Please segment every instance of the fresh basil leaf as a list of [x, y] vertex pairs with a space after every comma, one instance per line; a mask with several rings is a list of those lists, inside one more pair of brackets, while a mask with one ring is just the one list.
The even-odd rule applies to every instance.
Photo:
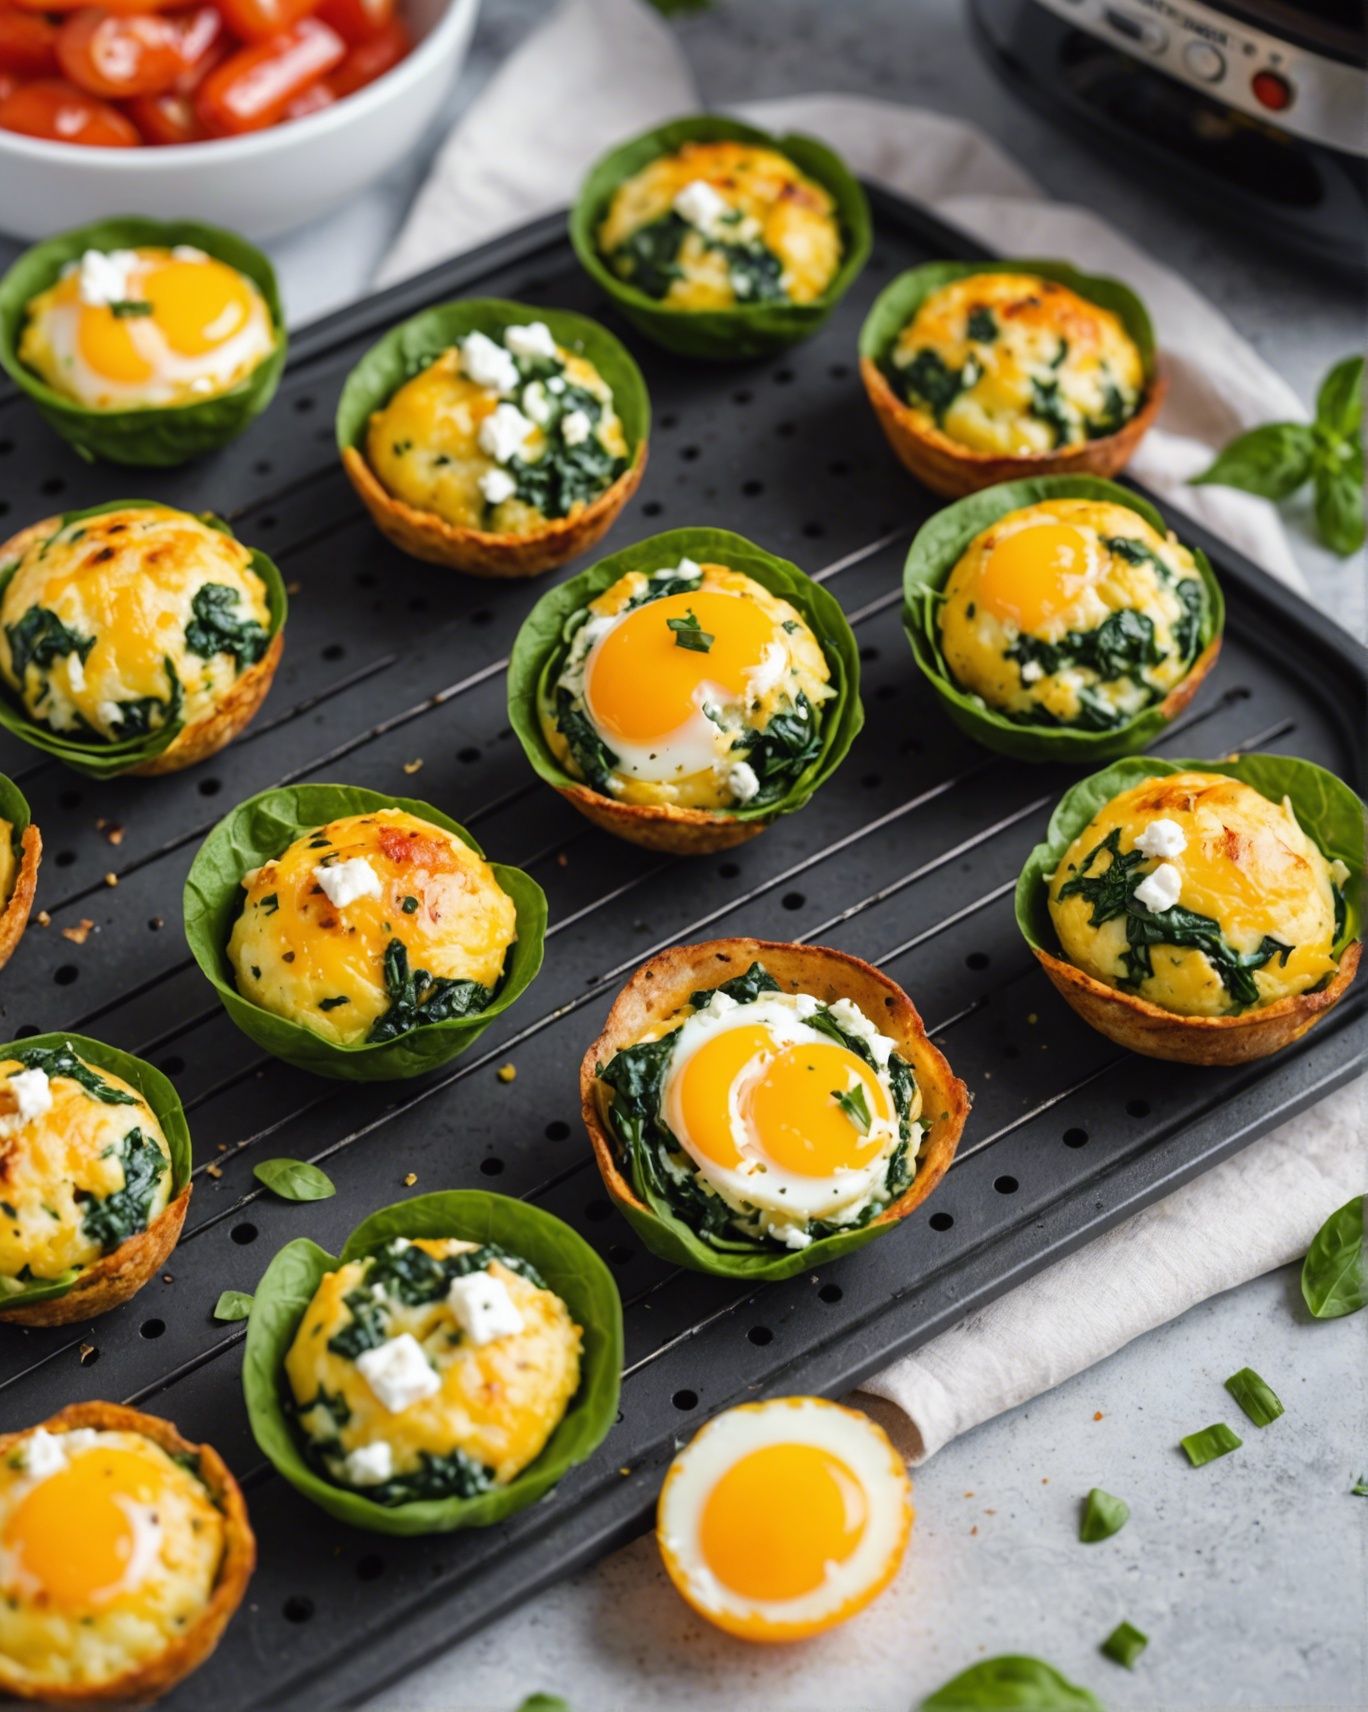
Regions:
[[1368, 1196], [1357, 1195], [1329, 1216], [1315, 1237], [1304, 1260], [1301, 1278], [1302, 1295], [1311, 1314], [1318, 1319], [1342, 1318], [1368, 1305], [1368, 1259], [1366, 1255], [1365, 1220]]
[[921, 1712], [1102, 1712], [1101, 1704], [1091, 1692], [1067, 1680], [1057, 1669], [1038, 1659], [1023, 1655], [1004, 1655], [979, 1661], [921, 1702]]
[[1361, 431], [1364, 404], [1363, 397], [1365, 358], [1360, 355], [1344, 359], [1332, 367], [1323, 380], [1318, 391], [1315, 410], [1315, 426], [1343, 439], [1350, 439]]
[[1080, 1521], [1079, 1540], [1084, 1543], [1096, 1543], [1111, 1537], [1122, 1529], [1131, 1515], [1127, 1502], [1095, 1487], [1088, 1493]]
[[1245, 432], [1230, 442], [1204, 471], [1190, 479], [1192, 485], [1220, 485], [1233, 487], [1276, 501], [1289, 497], [1310, 478], [1316, 438], [1308, 425], [1289, 422], [1268, 424]]
[[1225, 1387], [1255, 1427], [1264, 1428], [1284, 1413], [1284, 1405], [1259, 1374], [1249, 1367], [1245, 1367], [1225, 1380]]
[[1200, 1467], [1241, 1447], [1243, 1441], [1224, 1423], [1218, 1423], [1182, 1439], [1181, 1446], [1193, 1467]]
[[1324, 545], [1341, 557], [1347, 557], [1363, 546], [1365, 538], [1365, 517], [1363, 493], [1364, 462], [1361, 449], [1357, 455], [1335, 465], [1317, 464], [1314, 478], [1315, 515], [1318, 533]]
[[264, 1186], [283, 1199], [298, 1202], [314, 1201], [329, 1198], [336, 1193], [335, 1185], [321, 1169], [305, 1161], [282, 1157], [259, 1162], [253, 1168], [253, 1174]]
[[1103, 1654], [1118, 1664], [1133, 1670], [1138, 1659], [1148, 1645], [1148, 1636], [1128, 1622], [1123, 1621], [1100, 1646]]
[[714, 635], [703, 630], [697, 617], [690, 609], [682, 618], [667, 618], [666, 625], [674, 634], [676, 646], [697, 652], [708, 653], [716, 639]]
[[872, 1119], [863, 1083], [858, 1083], [854, 1088], [847, 1090], [832, 1090], [832, 1096], [838, 1105], [862, 1135], [868, 1135], [872, 1124]]
[[213, 1318], [219, 1321], [231, 1322], [244, 1320], [249, 1317], [254, 1299], [251, 1293], [234, 1290], [225, 1290], [220, 1294], [213, 1311]]

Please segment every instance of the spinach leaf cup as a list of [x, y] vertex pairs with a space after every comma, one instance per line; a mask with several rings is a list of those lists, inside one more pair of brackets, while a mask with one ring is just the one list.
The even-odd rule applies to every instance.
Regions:
[[338, 1257], [301, 1238], [279, 1250], [255, 1291], [242, 1374], [248, 1414], [257, 1444], [285, 1479], [328, 1514], [363, 1529], [403, 1536], [497, 1524], [541, 1497], [600, 1444], [616, 1419], [622, 1361], [622, 1312], [617, 1288], [605, 1263], [568, 1225], [533, 1204], [482, 1191], [451, 1190], [416, 1197], [375, 1212], [353, 1231]]
[[223, 748], [250, 722], [267, 694], [280, 660], [288, 601], [281, 573], [266, 555], [237, 541], [227, 524], [209, 514], [195, 515], [150, 500], [127, 499], [43, 519], [0, 544], [0, 724], [26, 743], [91, 778], [165, 774], [193, 766]]
[[1066, 262], [1016, 259], [991, 262], [934, 261], [900, 275], [878, 296], [863, 326], [859, 342], [861, 375], [876, 416], [898, 460], [935, 493], [954, 498], [1006, 481], [1046, 474], [1114, 475], [1127, 463], [1158, 413], [1166, 388], [1147, 311], [1138, 297], [1120, 281], [1084, 273]]
[[1062, 798], [1020, 875], [1016, 893], [1017, 923], [1052, 983], [1083, 1020], [1110, 1039], [1146, 1056], [1200, 1065], [1236, 1065], [1262, 1058], [1295, 1042], [1340, 1002], [1359, 967], [1364, 853], [1363, 805], [1353, 791], [1327, 770], [1294, 756], [1247, 754], [1214, 761], [1129, 757], [1079, 782]]
[[969, 1093], [930, 1038], [910, 997], [872, 965], [832, 948], [735, 937], [668, 949], [642, 966], [622, 989], [580, 1067], [581, 1111], [608, 1194], [650, 1250], [677, 1265], [752, 1282], [779, 1280], [822, 1265], [890, 1230], [928, 1198], [952, 1162], [969, 1109]]
[[493, 299], [473, 299], [433, 306], [392, 329], [360, 359], [344, 385], [336, 416], [336, 440], [347, 475], [380, 531], [409, 556], [478, 576], [513, 579], [540, 574], [591, 548], [610, 529], [640, 484], [647, 458], [651, 407], [645, 384], [633, 357], [607, 329], [581, 314]]
[[591, 167], [570, 216], [570, 237], [582, 266], [632, 324], [667, 350], [689, 357], [736, 361], [769, 355], [816, 333], [866, 263], [871, 241], [871, 220], [864, 192], [838, 155], [813, 138], [797, 134], [777, 136], [719, 115], [698, 115], [662, 125], [610, 150]]
[[1095, 763], [1144, 749], [1188, 706], [1218, 659], [1224, 620], [1223, 594], [1204, 552], [1181, 544], [1154, 507], [1126, 488], [1098, 478], [1075, 476], [1011, 482], [964, 498], [933, 515], [911, 543], [904, 574], [904, 626], [917, 664], [955, 725], [989, 749], [1024, 760]]
[[11, 779], [0, 773], [0, 969], [8, 962], [26, 930], [36, 889], [42, 846], [39, 830], [32, 822], [29, 805], [23, 794]]
[[[46, 1704], [144, 1706], [170, 1690], [210, 1657], [243, 1597], [257, 1560], [255, 1542], [242, 1492], [215, 1448], [188, 1440], [168, 1421], [113, 1402], [89, 1401], [67, 1406], [40, 1423], [0, 1435], [0, 1525], [15, 1554], [23, 1556], [24, 1574], [13, 1578], [0, 1622], [0, 1693]], [[73, 1549], [73, 1535], [84, 1540], [84, 1550]]]
[[123, 216], [75, 228], [25, 250], [0, 281], [0, 362], [50, 425], [84, 457], [140, 466], [175, 466], [218, 448], [243, 431], [273, 397], [285, 362], [287, 337], [275, 275], [265, 255], [234, 233], [198, 223]]
[[541, 597], [515, 639], [508, 674], [509, 719], [534, 769], [585, 817], [608, 832], [650, 849], [695, 855], [730, 848], [754, 837], [777, 817], [800, 809], [843, 760], [863, 723], [857, 643], [836, 599], [798, 568], [728, 530], [685, 528], [654, 536], [610, 556]]
[[181, 1234], [191, 1192], [191, 1142], [182, 1107], [171, 1083], [146, 1061], [73, 1032], [32, 1036], [0, 1048], [0, 1148], [7, 1162], [0, 1205], [0, 1319], [27, 1326], [66, 1324], [104, 1314], [129, 1299], [160, 1270]]
[[547, 914], [545, 896], [534, 880], [517, 868], [486, 861], [474, 839], [456, 822], [427, 803], [340, 784], [308, 784], [267, 790], [239, 804], [210, 832], [193, 861], [184, 888], [184, 919], [189, 948], [236, 1026], [274, 1057], [316, 1074], [355, 1081], [403, 1079], [451, 1062], [526, 991], [541, 966]]

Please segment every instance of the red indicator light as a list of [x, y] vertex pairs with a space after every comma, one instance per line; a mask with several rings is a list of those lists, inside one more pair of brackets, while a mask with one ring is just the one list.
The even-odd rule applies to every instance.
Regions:
[[1252, 94], [1260, 104], [1271, 111], [1282, 111], [1291, 104], [1294, 90], [1286, 78], [1271, 70], [1263, 70], [1255, 73], [1251, 81]]

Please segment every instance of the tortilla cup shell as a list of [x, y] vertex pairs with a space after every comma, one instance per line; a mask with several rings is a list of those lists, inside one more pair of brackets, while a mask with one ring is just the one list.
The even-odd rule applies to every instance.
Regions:
[[83, 1270], [69, 1291], [55, 1298], [9, 1309], [0, 1308], [0, 1320], [27, 1326], [48, 1326], [66, 1324], [96, 1318], [129, 1300], [162, 1268], [178, 1241], [187, 1212], [192, 1186], [188, 1182], [144, 1231], [133, 1236]]
[[681, 855], [710, 854], [735, 847], [757, 836], [770, 823], [765, 819], [739, 819], [722, 811], [709, 811], [664, 804], [638, 804], [623, 802], [594, 791], [586, 785], [557, 787], [561, 795], [586, 818], [605, 831], [647, 849]]
[[544, 573], [589, 550], [607, 533], [639, 486], [647, 460], [647, 442], [641, 441], [627, 470], [590, 504], [567, 518], [553, 520], [529, 535], [503, 535], [457, 526], [397, 499], [386, 490], [356, 447], [344, 448], [341, 459], [349, 479], [381, 532], [404, 553], [420, 560], [486, 578], [526, 578]]
[[128, 770], [135, 776], [158, 776], [183, 770], [208, 758], [228, 745], [248, 724], [258, 711], [270, 688], [283, 651], [284, 629], [276, 633], [262, 659], [241, 673], [217, 707], [204, 718], [187, 726], [167, 749], [147, 762]]
[[1226, 1017], [1191, 1017], [1179, 1015], [1112, 987], [1038, 947], [1031, 947], [1056, 990], [1088, 1025], [1117, 1044], [1144, 1056], [1202, 1066], [1232, 1066], [1256, 1061], [1284, 1049], [1302, 1037], [1341, 1000], [1356, 975], [1361, 955], [1361, 941], [1354, 941], [1342, 953], [1337, 972], [1326, 986]]
[[1001, 483], [1044, 475], [1077, 475], [1114, 476], [1124, 468], [1155, 419], [1167, 388], [1167, 378], [1162, 368], [1156, 369], [1141, 407], [1116, 433], [1042, 454], [1015, 456], [986, 453], [964, 446], [928, 423], [897, 397], [885, 375], [869, 357], [863, 357], [860, 364], [861, 374], [871, 405], [896, 456], [926, 486], [943, 497], [958, 498]]
[[969, 1093], [927, 1034], [922, 1018], [907, 994], [873, 965], [835, 948], [732, 937], [666, 949], [638, 968], [613, 1002], [602, 1032], [585, 1053], [580, 1072], [581, 1112], [606, 1190], [618, 1206], [652, 1218], [620, 1167], [619, 1150], [607, 1117], [612, 1093], [599, 1078], [596, 1070], [658, 1023], [682, 1009], [694, 991], [714, 987], [741, 974], [756, 960], [789, 992], [807, 992], [827, 1004], [846, 997], [878, 1025], [913, 1068], [922, 1097], [923, 1136], [916, 1175], [903, 1194], [870, 1221], [875, 1226], [891, 1225], [906, 1217], [929, 1196], [951, 1165], [970, 1108]]
[[[241, 1601], [256, 1562], [255, 1541], [241, 1489], [213, 1446], [188, 1442], [170, 1422], [118, 1404], [92, 1401], [67, 1406], [42, 1424], [48, 1428], [135, 1432], [145, 1436], [173, 1456], [197, 1456], [200, 1475], [224, 1518], [224, 1553], [211, 1598], [186, 1630], [170, 1641], [164, 1651], [148, 1662], [96, 1686], [28, 1686], [16, 1677], [0, 1653], [0, 1689], [17, 1697], [70, 1706], [122, 1703], [146, 1705], [171, 1689], [209, 1657]], [[26, 1432], [0, 1434], [0, 1457], [4, 1457]]]
[[41, 836], [36, 826], [30, 823], [21, 836], [20, 858], [12, 891], [0, 915], [0, 969], [8, 962], [23, 935], [28, 922], [35, 893], [42, 849]]

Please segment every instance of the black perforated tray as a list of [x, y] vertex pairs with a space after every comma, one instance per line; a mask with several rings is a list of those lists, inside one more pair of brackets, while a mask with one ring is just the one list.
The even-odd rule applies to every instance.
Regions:
[[[83, 466], [12, 393], [0, 401], [0, 510], [5, 526], [132, 492], [222, 513], [280, 563], [294, 595], [284, 660], [272, 693], [248, 734], [204, 767], [164, 779], [95, 785], [3, 737], [0, 764], [27, 792], [46, 847], [38, 899], [53, 922], [32, 926], [0, 982], [0, 1037], [61, 1028], [87, 1030], [149, 1057], [175, 1078], [194, 1130], [197, 1184], [184, 1236], [164, 1279], [92, 1326], [26, 1331], [0, 1326], [0, 1429], [29, 1424], [74, 1399], [114, 1398], [163, 1414], [221, 1449], [245, 1485], [261, 1553], [248, 1599], [212, 1660], [166, 1704], [206, 1712], [350, 1705], [645, 1524], [675, 1442], [717, 1409], [753, 1394], [841, 1390], [1323, 1095], [1350, 1074], [1363, 1040], [1364, 984], [1299, 1047], [1243, 1072], [1187, 1069], [1128, 1056], [1083, 1026], [1050, 990], [1013, 924], [1010, 888], [1070, 772], [992, 758], [952, 728], [923, 686], [900, 629], [900, 571], [909, 537], [935, 504], [891, 459], [855, 376], [855, 333], [872, 297], [893, 273], [930, 257], [978, 254], [967, 240], [908, 205], [875, 194], [878, 241], [870, 267], [820, 337], [769, 364], [724, 369], [672, 360], [629, 333], [655, 403], [651, 466], [610, 547], [680, 523], [733, 527], [817, 574], [840, 599], [862, 643], [868, 722], [848, 761], [806, 809], [730, 856], [680, 861], [658, 858], [592, 830], [531, 773], [505, 721], [504, 657], [540, 585], [480, 583], [412, 563], [384, 543], [355, 500], [334, 456], [331, 415], [346, 370], [383, 328], [432, 301], [477, 292], [606, 313], [552, 217], [304, 330], [266, 418], [218, 457], [168, 475]], [[350, 1531], [312, 1508], [264, 1465], [249, 1435], [238, 1384], [243, 1329], [210, 1319], [220, 1289], [252, 1289], [271, 1254], [298, 1233], [335, 1248], [364, 1213], [402, 1196], [410, 1172], [419, 1191], [474, 1184], [537, 1200], [583, 1231], [613, 1264], [626, 1306], [627, 1360], [621, 1420], [599, 1453], [540, 1504], [504, 1525], [463, 1535], [396, 1541]], [[824, 1271], [754, 1292], [672, 1269], [644, 1252], [604, 1198], [577, 1116], [576, 1066], [622, 979], [660, 945], [735, 932], [828, 942], [877, 961], [908, 989], [976, 1101], [955, 1166], [926, 1207], [888, 1236]], [[546, 966], [529, 994], [450, 1070], [416, 1083], [369, 1087], [320, 1082], [264, 1056], [233, 1029], [189, 959], [180, 931], [180, 887], [198, 841], [227, 806], [269, 785], [308, 777], [427, 797], [472, 828], [491, 854], [534, 871], [551, 898]], [[1227, 647], [1213, 679], [1158, 747], [1171, 756], [1257, 746], [1297, 753], [1355, 777], [1365, 689], [1361, 652], [1337, 627], [1184, 518], [1176, 526], [1211, 554], [1230, 600]], [[325, 1161], [338, 1195], [305, 1208], [261, 1195], [250, 1167], [277, 1152]], [[61, 934], [85, 917], [96, 927], [79, 947]]]

